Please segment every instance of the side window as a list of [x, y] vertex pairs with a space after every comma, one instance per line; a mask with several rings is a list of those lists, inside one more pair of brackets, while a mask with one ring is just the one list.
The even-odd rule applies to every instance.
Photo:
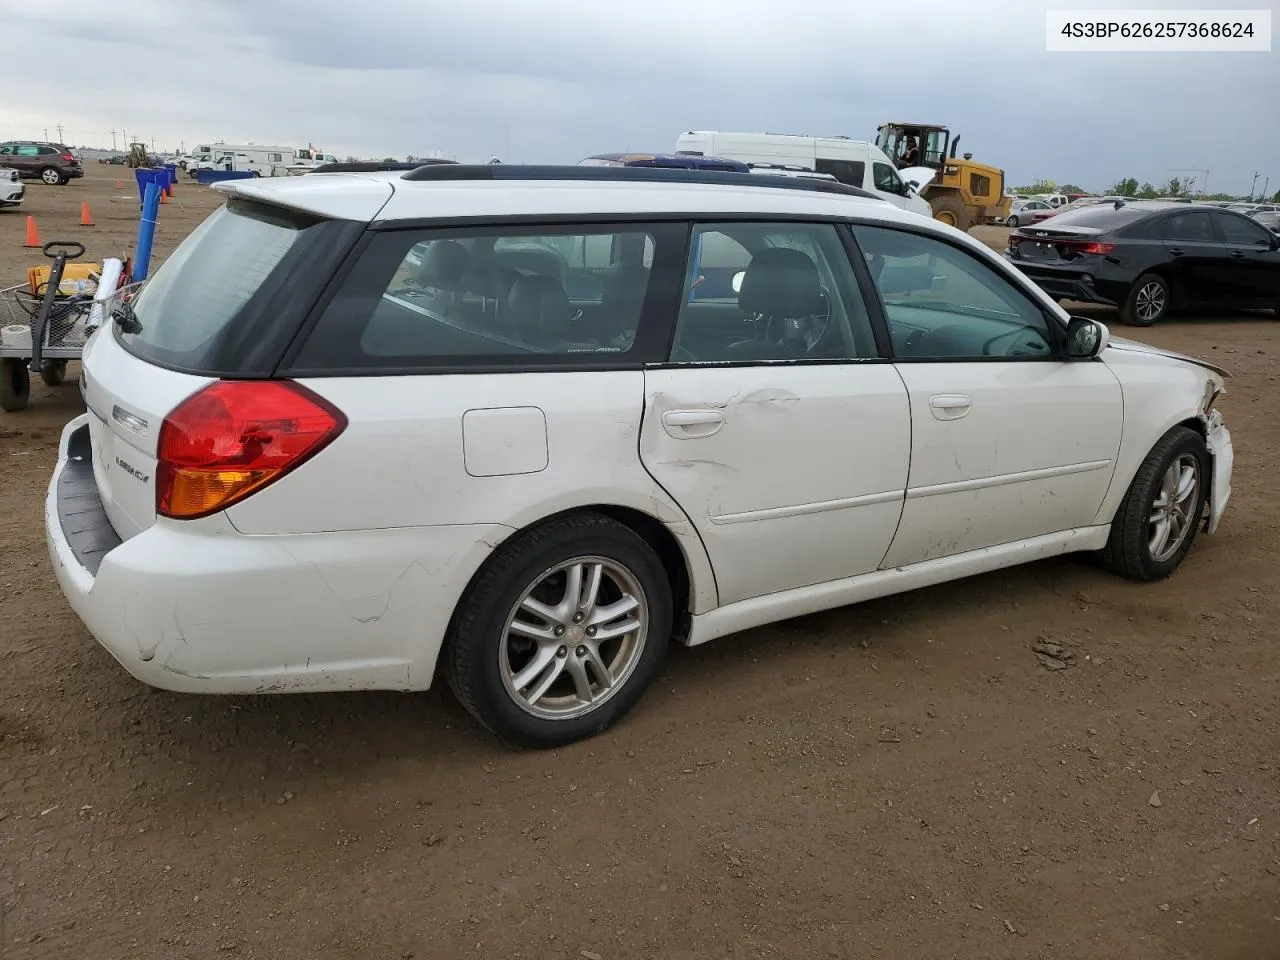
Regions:
[[685, 285], [671, 356], [673, 362], [779, 361], [783, 360], [872, 358], [877, 356], [870, 320], [841, 237], [833, 224], [765, 223], [696, 224], [693, 233]]
[[1047, 318], [1041, 306], [994, 267], [952, 244], [924, 235], [883, 227], [855, 227], [854, 233], [880, 295], [896, 357], [921, 360], [1040, 359], [1055, 356]]
[[874, 162], [872, 169], [875, 189], [886, 192], [898, 194], [902, 192], [902, 182], [895, 169], [891, 166], [882, 162]]
[[17, 155], [22, 156], [39, 156], [39, 149], [33, 145], [24, 145], [17, 148]]
[[1189, 242], [1214, 242], [1216, 239], [1208, 213], [1196, 209], [1174, 214], [1161, 222], [1162, 239]]
[[383, 232], [375, 236], [309, 335], [293, 365], [299, 369], [402, 368], [496, 364], [500, 366], [594, 364], [630, 359], [640, 362], [662, 359], [670, 334], [669, 314], [664, 327], [659, 313], [646, 329], [641, 323], [646, 307], [657, 296], [672, 305], [679, 293], [686, 226], [677, 224], [627, 224], [607, 225], [576, 224], [543, 228], [497, 227]]
[[1271, 237], [1266, 229], [1242, 216], [1234, 216], [1226, 214], [1215, 215], [1225, 243], [1242, 246], [1257, 246], [1270, 247]]
[[847, 185], [860, 188], [864, 187], [865, 171], [865, 164], [861, 161], [841, 160], [818, 158], [814, 166], [815, 172], [833, 176], [838, 181]]
[[13, 154], [13, 147], [6, 145], [4, 146], [0, 146], [0, 156], [7, 156]]

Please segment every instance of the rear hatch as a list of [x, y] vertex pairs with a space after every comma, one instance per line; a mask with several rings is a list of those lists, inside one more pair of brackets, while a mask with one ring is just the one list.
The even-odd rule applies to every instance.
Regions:
[[158, 439], [165, 419], [184, 400], [214, 380], [269, 377], [316, 296], [363, 226], [301, 213], [254, 201], [232, 199], [192, 232], [127, 305], [115, 309], [112, 319], [93, 335], [83, 355], [81, 385], [88, 411], [95, 479], [108, 517], [122, 540], [134, 536], [155, 523]]

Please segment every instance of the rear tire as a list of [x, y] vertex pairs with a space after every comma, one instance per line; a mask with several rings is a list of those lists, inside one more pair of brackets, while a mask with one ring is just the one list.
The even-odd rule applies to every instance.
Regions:
[[55, 167], [45, 167], [40, 172], [40, 178], [46, 185], [59, 185], [65, 182], [60, 172]]
[[518, 746], [544, 748], [560, 746], [598, 734], [617, 722], [636, 704], [659, 671], [672, 635], [672, 590], [663, 564], [651, 546], [631, 529], [593, 512], [563, 517], [518, 535], [501, 545], [465, 593], [455, 613], [441, 662], [446, 679], [458, 700], [485, 727], [506, 742]]
[[1154, 581], [1166, 578], [1178, 567], [1191, 548], [1200, 527], [1208, 492], [1211, 462], [1204, 439], [1193, 430], [1180, 426], [1172, 429], [1160, 439], [1140, 466], [1112, 523], [1110, 537], [1100, 559], [1112, 573], [1137, 581]]
[[931, 203], [934, 219], [953, 226], [962, 231], [967, 232], [973, 224], [968, 209], [961, 199], [953, 193], [945, 193]]
[[60, 385], [65, 381], [67, 360], [42, 360], [40, 372], [41, 381], [48, 386], [53, 387]]
[[30, 377], [26, 362], [17, 358], [2, 358], [0, 362], [0, 409], [9, 412], [20, 411], [26, 407], [29, 399]]
[[1167, 281], [1157, 274], [1147, 273], [1139, 277], [1131, 287], [1120, 312], [1120, 317], [1126, 324], [1142, 327], [1148, 327], [1166, 317], [1169, 313], [1172, 291]]

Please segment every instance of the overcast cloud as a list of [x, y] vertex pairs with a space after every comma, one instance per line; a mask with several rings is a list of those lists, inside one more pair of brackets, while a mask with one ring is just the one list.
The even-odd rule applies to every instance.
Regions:
[[[1209, 168], [1208, 189], [1246, 192], [1257, 170], [1280, 190], [1280, 126], [1274, 121], [1280, 92], [1280, 53], [1052, 54], [1045, 52], [1045, 9], [1106, 7], [1100, 0], [1005, 0], [781, 3], [772, 0], [652, 0], [626, 6], [603, 0], [382, 0], [357, 4], [316, 0], [116, 0], [103, 24], [43, 5], [8, 3], [0, 138], [55, 136], [59, 123], [69, 144], [110, 146], [112, 128], [170, 148], [215, 140], [317, 146], [340, 155], [405, 157], [437, 150], [465, 161], [575, 162], [595, 152], [673, 149], [678, 133], [692, 129], [789, 132], [873, 139], [879, 121], [905, 120], [947, 123], [977, 159], [1005, 167], [1011, 184], [1044, 177], [1101, 190], [1124, 175], [1159, 183], [1195, 168]], [[1212, 0], [1162, 0], [1161, 7], [1209, 8]], [[1216, 4], [1218, 8], [1275, 6], [1275, 0]]]

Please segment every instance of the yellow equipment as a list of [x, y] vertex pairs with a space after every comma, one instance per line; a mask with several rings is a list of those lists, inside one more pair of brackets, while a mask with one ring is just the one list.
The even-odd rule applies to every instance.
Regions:
[[140, 142], [134, 142], [129, 144], [129, 148], [125, 160], [126, 166], [130, 168], [139, 168], [149, 166], [149, 160], [145, 144]]
[[[972, 225], [1006, 218], [1010, 213], [1011, 199], [1005, 195], [1005, 177], [1002, 169], [973, 161], [970, 153], [955, 157], [959, 136], [952, 137], [947, 126], [893, 122], [879, 125], [876, 145], [900, 167], [915, 166], [928, 167], [938, 172], [935, 178], [919, 192], [930, 205], [934, 218], [967, 231]], [[902, 162], [909, 138], [915, 138], [919, 149], [918, 159], [912, 163]]]
[[[92, 275], [101, 271], [101, 265], [97, 263], [66, 263], [57, 290], [57, 296], [71, 296], [93, 291], [96, 287], [96, 282], [92, 279]], [[28, 268], [28, 288], [32, 297], [41, 297], [45, 295], [52, 272], [52, 266], [42, 265]]]

